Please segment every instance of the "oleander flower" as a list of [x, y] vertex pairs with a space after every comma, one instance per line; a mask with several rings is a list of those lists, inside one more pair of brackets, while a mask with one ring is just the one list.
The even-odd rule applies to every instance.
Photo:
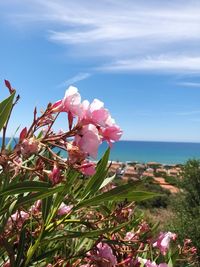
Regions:
[[114, 144], [114, 142], [119, 140], [120, 139], [122, 135], [122, 131], [118, 125], [111, 125], [113, 126], [109, 126], [104, 129], [101, 129], [101, 133], [103, 137], [103, 140], [106, 140], [111, 147], [113, 142]]
[[117, 260], [113, 253], [113, 252], [111, 248], [108, 244], [100, 242], [100, 243], [97, 244], [97, 252], [95, 254], [91, 254], [90, 256], [93, 263], [94, 262], [98, 263], [98, 266], [101, 267], [112, 267], [116, 266], [117, 262]]
[[51, 110], [54, 112], [65, 112], [69, 113], [69, 112], [74, 116], [79, 116], [80, 114], [81, 109], [80, 108], [81, 101], [81, 97], [79, 93], [77, 88], [73, 86], [70, 86], [66, 91], [63, 99], [58, 101], [52, 105]]
[[13, 224], [14, 225], [18, 227], [19, 228], [21, 228], [24, 222], [29, 218], [29, 214], [27, 212], [21, 211], [17, 211], [12, 215], [11, 216], [8, 220], [7, 225], [7, 227], [10, 229], [12, 229]]
[[61, 183], [62, 178], [60, 170], [56, 163], [55, 163], [52, 170], [48, 175], [50, 180], [51, 180], [54, 185], [59, 183], [60, 181]]
[[27, 156], [26, 157], [31, 155], [34, 154], [38, 153], [38, 152], [40, 148], [39, 142], [33, 137], [28, 139], [23, 139], [22, 143], [20, 145], [20, 149], [23, 156]]
[[176, 235], [175, 233], [167, 232], [163, 233], [161, 232], [157, 240], [153, 243], [153, 247], [158, 247], [160, 251], [163, 255], [167, 255], [166, 254], [169, 248], [169, 246], [171, 239], [174, 240], [176, 239]]
[[125, 240], [130, 241], [134, 239], [135, 235], [135, 233], [131, 232], [127, 232], [125, 236]]
[[62, 202], [58, 210], [57, 214], [61, 216], [64, 215], [65, 215], [69, 213], [73, 207], [73, 205], [67, 205], [63, 202]]
[[84, 175], [88, 175], [89, 176], [94, 175], [96, 171], [95, 168], [96, 166], [94, 162], [83, 162], [80, 168], [80, 170]]
[[81, 151], [94, 158], [98, 157], [97, 156], [98, 148], [101, 143], [101, 141], [98, 130], [93, 124], [90, 124], [83, 126], [82, 129], [79, 134], [75, 136], [75, 144], [79, 147]]
[[147, 260], [147, 262], [145, 264], [146, 267], [168, 267], [168, 264], [164, 263], [160, 263], [158, 266], [155, 262], [151, 262], [150, 260]]
[[10, 261], [9, 260], [7, 261], [3, 264], [3, 267], [11, 267]]
[[150, 267], [168, 267], [168, 264], [164, 263], [161, 263], [157, 265], [155, 261], [151, 261], [148, 259], [144, 259], [140, 257], [139, 258], [138, 256], [137, 261], [143, 265], [141, 266]]

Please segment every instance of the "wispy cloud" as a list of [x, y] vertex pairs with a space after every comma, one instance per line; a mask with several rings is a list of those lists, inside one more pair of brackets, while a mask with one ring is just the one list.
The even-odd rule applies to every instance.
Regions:
[[129, 60], [119, 60], [101, 67], [100, 69], [110, 71], [142, 71], [146, 70], [147, 71], [168, 72], [173, 72], [192, 73], [190, 72], [196, 73], [200, 73], [200, 57], [193, 57], [178, 55], [180, 56], [174, 55], [175, 56], [169, 55], [163, 55], [161, 56], [156, 57], [152, 57], [142, 58], [144, 59], [137, 58]]
[[200, 82], [182, 82], [178, 83], [179, 86], [190, 87], [200, 88]]
[[82, 80], [84, 80], [90, 77], [92, 75], [89, 73], [78, 73], [78, 74], [70, 78], [58, 85], [58, 87], [66, 87], [70, 85], [73, 85]]
[[193, 111], [189, 111], [177, 112], [176, 115], [183, 116], [187, 116], [200, 114], [200, 110], [191, 110]]
[[[44, 27], [50, 41], [65, 44], [71, 55], [78, 57], [91, 57], [94, 67], [96, 64], [96, 58], [100, 58], [102, 66], [97, 66], [103, 71], [155, 71], [182, 73], [200, 72], [200, 2], [193, 0], [189, 1], [183, 0], [165, 1], [151, 0], [147, 1], [141, 0], [126, 0], [122, 1], [106, 0], [102, 0], [97, 2], [88, 0], [71, 0], [67, 1], [61, 0], [54, 1], [52, 0], [18, 1], [15, 7], [15, 0], [7, 0], [5, 4], [0, 4], [1, 9], [0, 14], [5, 18], [5, 14], [9, 14], [7, 19], [16, 23], [27, 26], [31, 24], [37, 27]], [[11, 12], [4, 12], [6, 6], [11, 9]]]

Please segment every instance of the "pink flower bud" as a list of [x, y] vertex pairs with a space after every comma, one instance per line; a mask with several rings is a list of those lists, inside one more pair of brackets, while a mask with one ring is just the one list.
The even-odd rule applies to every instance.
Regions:
[[19, 141], [21, 142], [26, 138], [27, 132], [27, 128], [25, 128], [27, 127], [23, 128], [19, 136]]
[[73, 205], [66, 205], [66, 204], [62, 202], [58, 210], [57, 214], [61, 216], [64, 215], [68, 214], [71, 210], [73, 207]]
[[16, 90], [14, 89], [13, 89], [9, 81], [8, 80], [4, 80], [5, 84], [8, 89], [10, 94], [11, 94]]
[[59, 181], [60, 183], [62, 179], [61, 175], [60, 170], [55, 162], [53, 169], [49, 174], [49, 178], [52, 182], [54, 185], [59, 183]]

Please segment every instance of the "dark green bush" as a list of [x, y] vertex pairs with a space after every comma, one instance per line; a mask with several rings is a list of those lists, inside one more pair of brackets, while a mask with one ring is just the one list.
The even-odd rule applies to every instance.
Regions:
[[172, 209], [173, 209], [176, 215], [174, 220], [172, 221], [171, 230], [176, 231], [178, 235], [180, 242], [185, 238], [190, 238], [197, 249], [198, 256], [200, 256], [200, 160], [189, 160], [186, 164], [183, 169], [182, 178], [179, 184], [181, 192], [174, 197], [171, 202]]

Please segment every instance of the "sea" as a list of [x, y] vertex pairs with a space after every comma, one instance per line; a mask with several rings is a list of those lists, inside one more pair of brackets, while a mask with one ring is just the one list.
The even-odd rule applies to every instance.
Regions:
[[[147, 141], [119, 141], [114, 143], [111, 149], [110, 158], [111, 161], [134, 162], [144, 163], [149, 162], [158, 162], [164, 164], [184, 164], [187, 160], [192, 159], [200, 159], [200, 143], [173, 142]], [[99, 147], [98, 155], [98, 159], [100, 159], [108, 146], [105, 142]], [[0, 139], [0, 145], [1, 143], [1, 137]], [[6, 141], [8, 142], [8, 138]], [[62, 156], [66, 156], [66, 154]]]
[[[184, 164], [187, 160], [192, 159], [200, 159], [200, 143], [171, 142], [167, 142], [143, 141], [121, 141], [114, 143], [112, 149], [111, 148], [110, 160], [115, 161], [120, 161], [125, 162], [130, 161], [134, 161], [142, 163], [151, 162], [158, 162], [164, 164]], [[99, 150], [99, 158], [101, 157], [106, 148], [106, 144], [103, 144]]]

